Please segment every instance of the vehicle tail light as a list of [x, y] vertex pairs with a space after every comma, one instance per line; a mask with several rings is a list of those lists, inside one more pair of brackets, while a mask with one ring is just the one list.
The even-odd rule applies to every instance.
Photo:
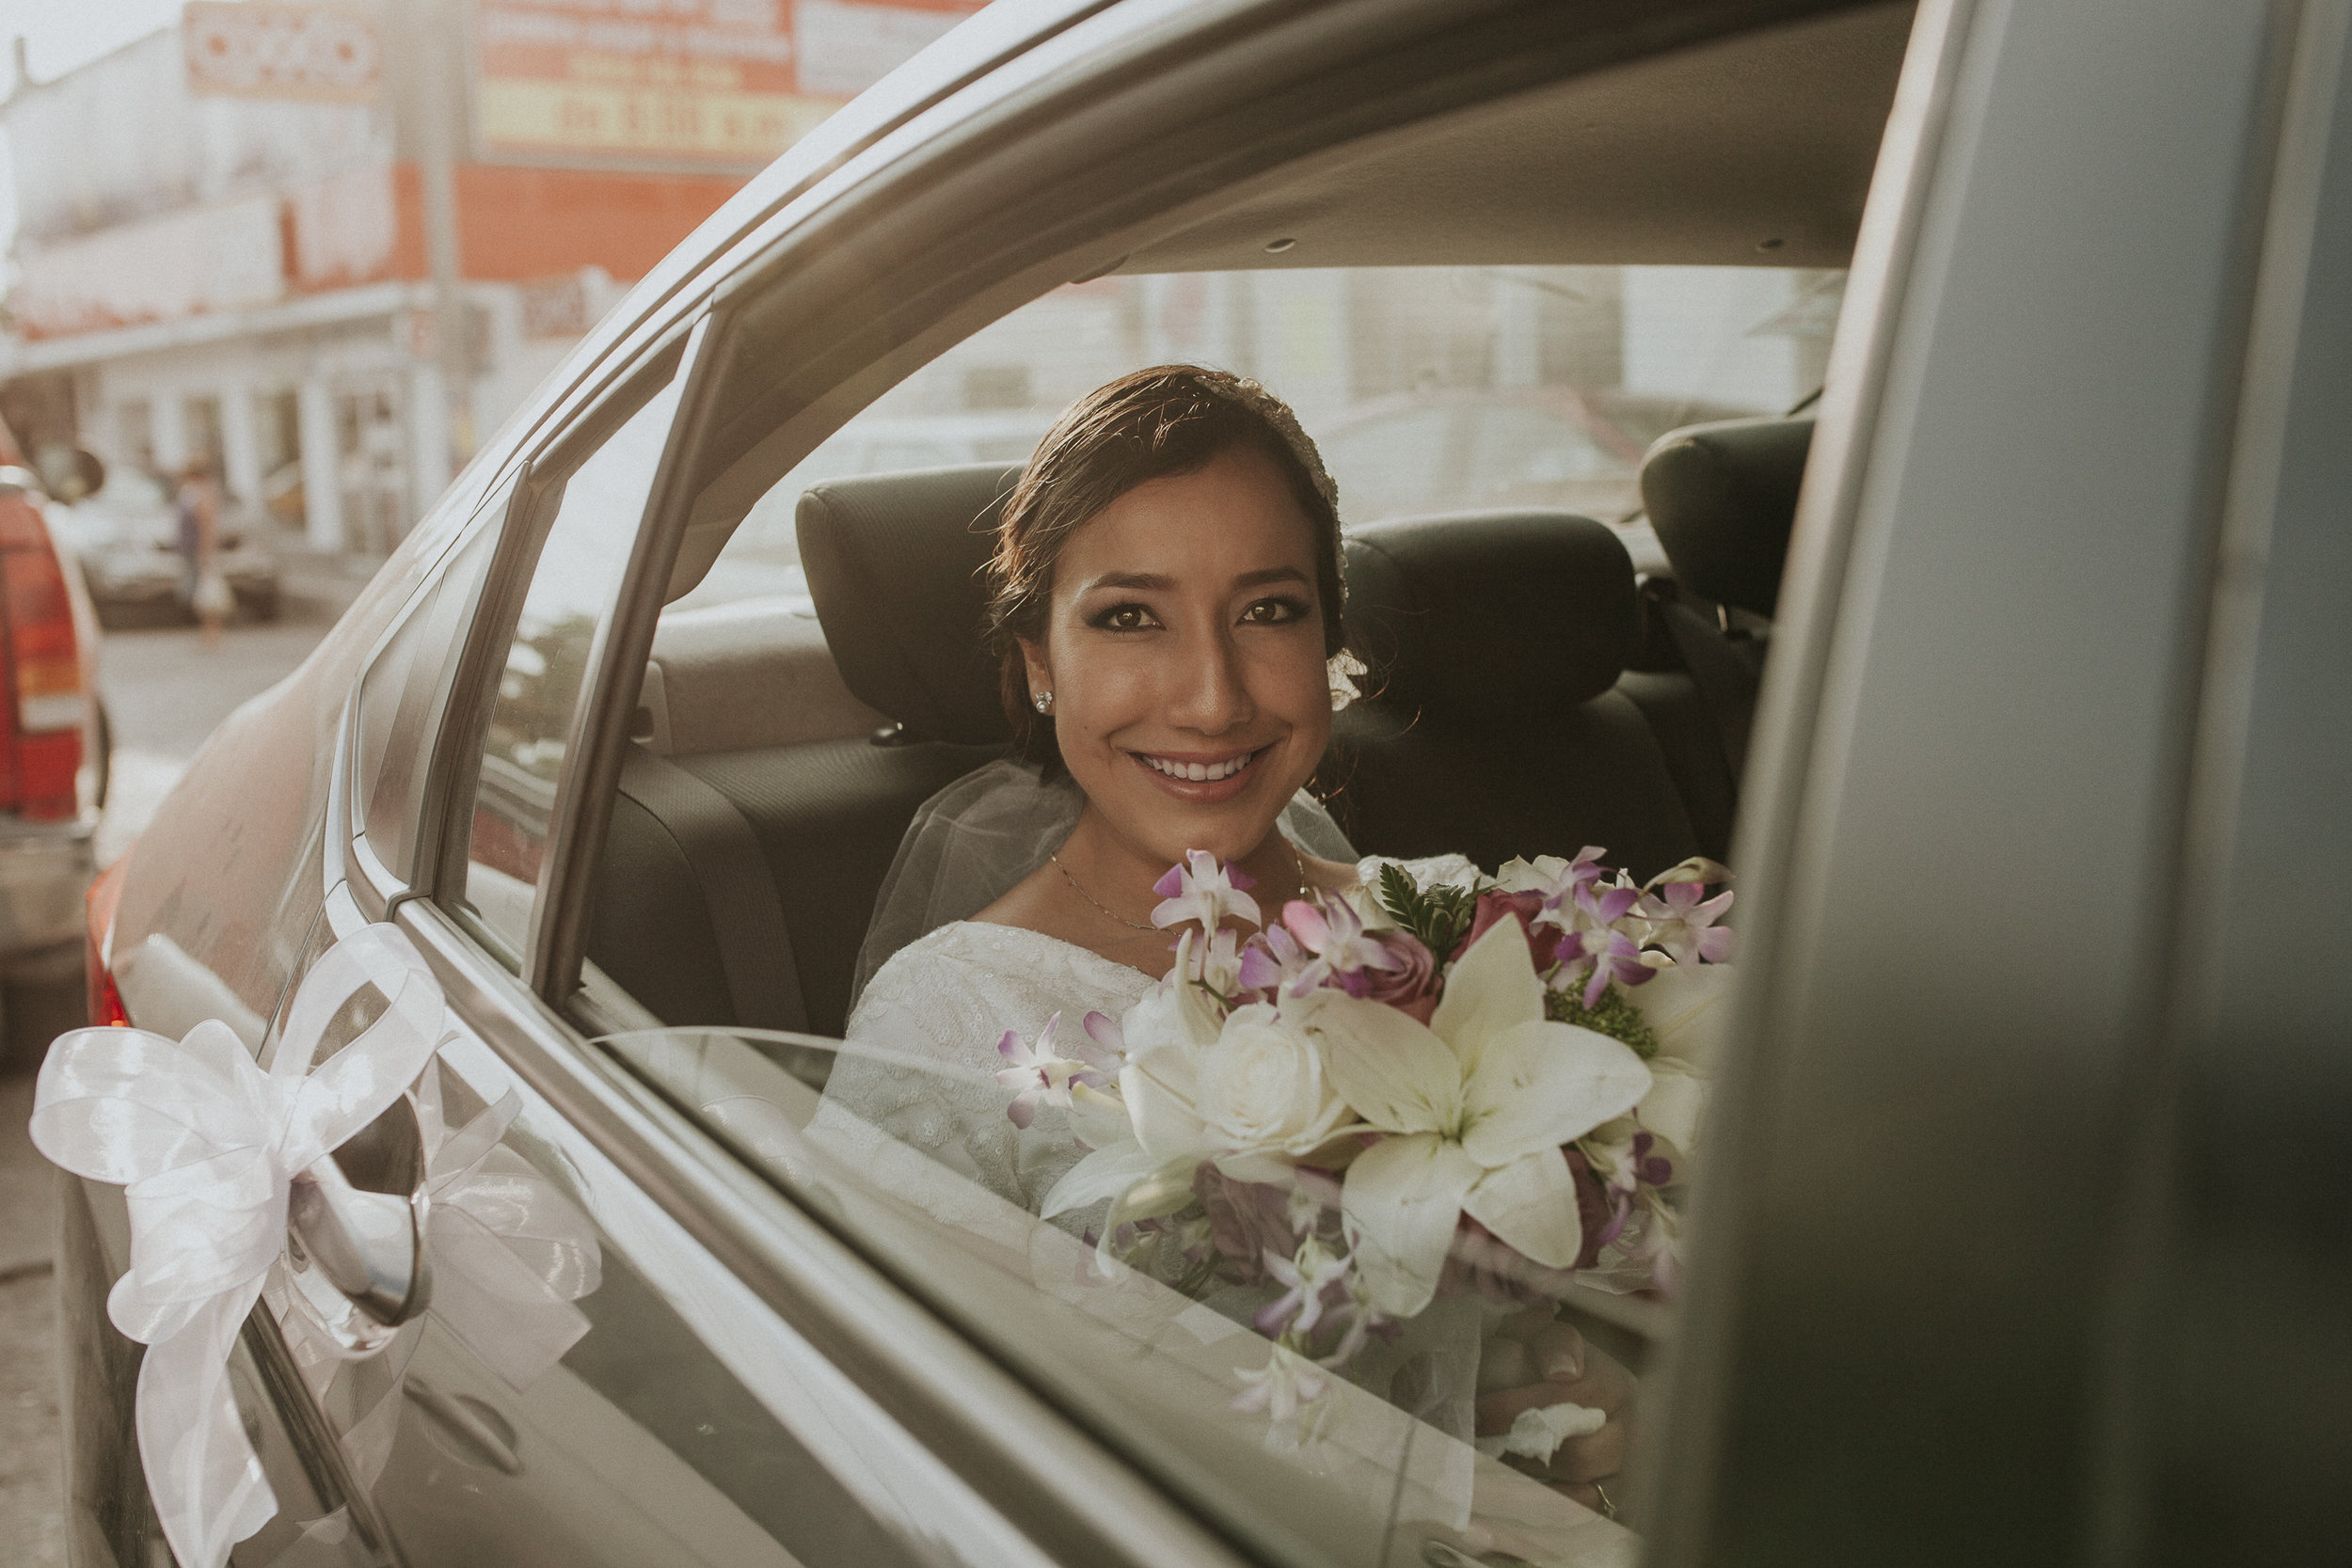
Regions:
[[131, 1022], [111, 972], [111, 942], [115, 914], [129, 857], [127, 851], [95, 879], [86, 895], [86, 976], [88, 1023], [93, 1026], [128, 1027]]
[[38, 514], [22, 499], [0, 499], [0, 642], [6, 679], [0, 700], [0, 804], [33, 819], [69, 819], [79, 810], [78, 777], [82, 764], [87, 695], [72, 600], [61, 563]]

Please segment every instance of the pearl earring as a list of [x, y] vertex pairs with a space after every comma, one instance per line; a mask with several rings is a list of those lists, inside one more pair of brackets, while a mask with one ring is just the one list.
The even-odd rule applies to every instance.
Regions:
[[1035, 707], [1040, 714], [1050, 714], [1052, 708], [1053, 697], [1051, 691], [1042, 691], [1035, 694], [1033, 700]]

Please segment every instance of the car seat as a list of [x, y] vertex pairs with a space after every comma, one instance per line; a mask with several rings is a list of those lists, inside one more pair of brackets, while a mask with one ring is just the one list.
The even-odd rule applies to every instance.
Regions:
[[869, 735], [664, 757], [639, 744], [625, 762], [591, 920], [587, 957], [663, 1021], [795, 1029], [837, 1037], [846, 1026], [855, 960], [881, 885], [914, 808], [953, 779], [1004, 753], [1009, 739], [979, 632], [984, 595], [977, 576], [991, 550], [998, 509], [1020, 468], [999, 464], [827, 482], [802, 497], [796, 521], [810, 594], [843, 684], [859, 702], [894, 721]]
[[1643, 635], [1632, 562], [1617, 533], [1597, 521], [1558, 511], [1508, 511], [1385, 522], [1358, 531], [1347, 540], [1351, 642], [1374, 667], [1367, 697], [1340, 716], [1328, 781], [1335, 815], [1360, 848], [1406, 857], [1459, 850], [1490, 870], [1515, 856], [1570, 855], [1588, 843], [1606, 847], [1611, 862], [1645, 878], [1694, 853], [1725, 854], [1732, 811], [1728, 776], [1689, 676], [1631, 670]]
[[1675, 576], [1645, 584], [1650, 607], [1706, 700], [1735, 781], [1741, 773], [1797, 502], [1816, 421], [1809, 418], [1721, 420], [1668, 432], [1646, 453], [1640, 478], [1644, 503]]

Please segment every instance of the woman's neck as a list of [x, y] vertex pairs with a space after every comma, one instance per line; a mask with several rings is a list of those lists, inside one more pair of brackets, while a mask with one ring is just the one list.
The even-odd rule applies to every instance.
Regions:
[[[1153, 888], [1172, 863], [1154, 851], [1141, 847], [1114, 831], [1089, 806], [1057, 854], [1063, 866], [1089, 895], [1120, 919], [1146, 925], [1162, 897]], [[1313, 879], [1307, 862], [1277, 829], [1270, 829], [1257, 846], [1233, 863], [1256, 883], [1252, 895], [1268, 919], [1274, 919], [1284, 902], [1298, 897]]]

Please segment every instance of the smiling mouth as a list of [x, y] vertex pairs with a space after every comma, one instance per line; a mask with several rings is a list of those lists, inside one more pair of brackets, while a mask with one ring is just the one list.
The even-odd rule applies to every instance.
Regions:
[[1242, 772], [1269, 748], [1260, 749], [1210, 763], [1189, 762], [1140, 752], [1129, 753], [1143, 765], [1175, 781], [1197, 783], [1212, 783], [1223, 781]]

